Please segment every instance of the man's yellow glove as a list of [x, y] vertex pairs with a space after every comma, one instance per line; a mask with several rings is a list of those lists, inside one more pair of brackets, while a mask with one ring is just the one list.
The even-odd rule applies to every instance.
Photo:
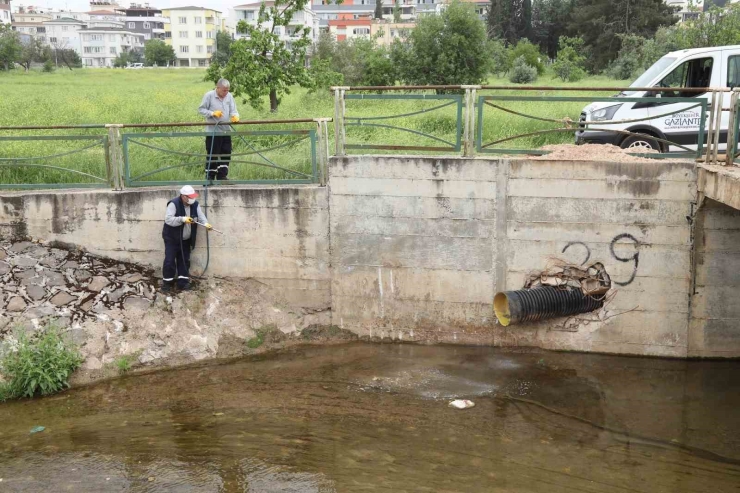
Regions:
[[187, 216], [183, 217], [183, 223], [187, 224], [191, 224], [193, 223], [193, 219], [190, 217]]
[[213, 227], [210, 223], [206, 223], [205, 226], [207, 230], [209, 230], [213, 229]]
[[239, 122], [239, 117], [236, 115], [232, 115], [234, 116], [231, 116], [230, 120], [232, 123], [236, 123]]
[[223, 115], [222, 111], [218, 110], [212, 113], [212, 116], [215, 118], [221, 118]]

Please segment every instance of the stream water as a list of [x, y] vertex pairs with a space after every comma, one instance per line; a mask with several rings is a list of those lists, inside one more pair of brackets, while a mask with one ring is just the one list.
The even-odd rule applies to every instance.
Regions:
[[[512, 352], [489, 348], [359, 344], [298, 348], [271, 355], [121, 378], [46, 398], [0, 404], [0, 492], [344, 492], [353, 491], [424, 492], [739, 492], [740, 480], [740, 361], [682, 361], [542, 352]], [[472, 409], [456, 410], [447, 405], [454, 398], [469, 398], [477, 404]], [[46, 427], [42, 432], [30, 433], [37, 426]]]

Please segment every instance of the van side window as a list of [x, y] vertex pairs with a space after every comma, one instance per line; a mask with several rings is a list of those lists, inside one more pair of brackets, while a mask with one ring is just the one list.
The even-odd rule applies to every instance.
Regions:
[[728, 62], [728, 74], [727, 87], [732, 88], [740, 87], [740, 56], [730, 56]]
[[[665, 77], [657, 86], [661, 87], [690, 88], [704, 88], [710, 86], [713, 61], [712, 57], [696, 59], [686, 61]], [[691, 97], [698, 96], [698, 93], [678, 91], [663, 93], [663, 97]]]

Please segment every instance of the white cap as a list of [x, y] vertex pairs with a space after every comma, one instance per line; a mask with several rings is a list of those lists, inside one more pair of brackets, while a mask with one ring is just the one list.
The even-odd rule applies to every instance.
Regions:
[[189, 185], [186, 185], [181, 188], [180, 193], [182, 195], [188, 196], [190, 198], [197, 198], [198, 194], [194, 191], [193, 187]]

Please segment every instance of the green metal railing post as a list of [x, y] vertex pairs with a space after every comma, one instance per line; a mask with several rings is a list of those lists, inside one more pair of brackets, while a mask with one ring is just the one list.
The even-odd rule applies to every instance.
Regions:
[[477, 90], [482, 88], [478, 85], [465, 85], [460, 87], [465, 90], [464, 122], [463, 137], [463, 157], [473, 157], [475, 150], [475, 106]]
[[328, 179], [328, 162], [330, 153], [329, 148], [328, 123], [332, 119], [328, 118], [317, 118], [315, 121], [317, 125], [318, 150], [317, 154], [319, 167], [318, 172], [319, 182], [321, 186], [326, 186]]
[[106, 158], [106, 164], [108, 180], [114, 190], [123, 190], [123, 185], [122, 175], [123, 169], [123, 154], [121, 134], [122, 124], [107, 124], [108, 136]]

